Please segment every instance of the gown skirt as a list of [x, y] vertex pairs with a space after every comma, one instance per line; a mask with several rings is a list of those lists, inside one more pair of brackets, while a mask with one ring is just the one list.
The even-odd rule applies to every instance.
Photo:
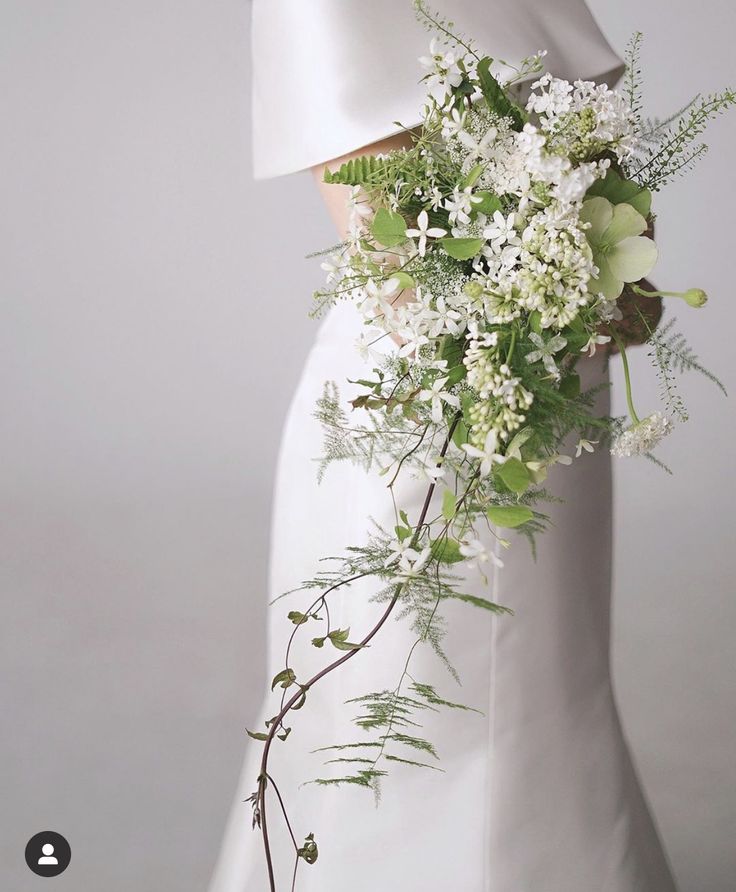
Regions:
[[[313, 832], [321, 852], [315, 865], [300, 864], [297, 889], [306, 892], [446, 892], [674, 892], [675, 886], [621, 730], [610, 675], [611, 472], [609, 453], [602, 449], [551, 471], [549, 485], [560, 500], [549, 507], [553, 527], [538, 537], [536, 561], [520, 536], [503, 553], [504, 567], [485, 583], [477, 571], [467, 571], [463, 590], [509, 606], [515, 613], [496, 615], [462, 603], [446, 609], [446, 652], [459, 675], [460, 686], [427, 644], [414, 651], [411, 676], [434, 685], [442, 696], [480, 711], [429, 715], [423, 735], [437, 746], [439, 771], [398, 765], [384, 781], [378, 805], [369, 790], [355, 787], [321, 787], [306, 782], [338, 773], [317, 748], [362, 739], [351, 720], [356, 708], [344, 702], [368, 692], [395, 688], [414, 637], [406, 621], [388, 621], [370, 647], [311, 689], [304, 709], [292, 715], [290, 738], [274, 747], [270, 771], [283, 794], [298, 841]], [[270, 590], [273, 598], [314, 574], [320, 557], [343, 554], [345, 546], [365, 542], [369, 516], [391, 530], [393, 511], [384, 478], [347, 463], [332, 464], [318, 485], [314, 459], [321, 455], [322, 429], [311, 413], [327, 379], [342, 382], [369, 374], [373, 363], [361, 359], [353, 345], [363, 323], [352, 305], [334, 306], [322, 323], [289, 410], [279, 456], [272, 528]], [[251, 829], [251, 806], [245, 800], [255, 790], [262, 745], [249, 741], [242, 773], [209, 892], [266, 892], [268, 885], [260, 833]], [[330, 603], [334, 623], [350, 628], [353, 640], [372, 626], [383, 607], [370, 601], [374, 588], [358, 582]], [[285, 613], [307, 606], [309, 593], [294, 593], [270, 607], [269, 670], [278, 671], [291, 626]], [[293, 850], [272, 795], [269, 814], [279, 891], [290, 889]], [[608, 412], [608, 371], [602, 354], [578, 363], [584, 388], [600, 386], [597, 411]], [[397, 499], [416, 519], [427, 483], [407, 479]], [[294, 666], [301, 677], [323, 666], [332, 655], [306, 645]], [[276, 694], [266, 696], [261, 715], [248, 718], [250, 728], [276, 712]], [[342, 399], [352, 398], [350, 385], [342, 386]]]
[[[610, 678], [611, 471], [609, 454], [603, 449], [551, 472], [549, 486], [562, 500], [550, 506], [552, 529], [538, 537], [536, 561], [521, 536], [502, 554], [505, 565], [486, 586], [477, 571], [464, 570], [463, 589], [511, 607], [513, 615], [494, 615], [459, 602], [447, 607], [445, 649], [459, 676], [460, 687], [431, 649], [420, 646], [412, 657], [411, 676], [479, 712], [426, 714], [425, 735], [438, 749], [438, 771], [398, 765], [384, 781], [378, 807], [370, 791], [358, 787], [323, 788], [307, 782], [338, 772], [316, 748], [360, 740], [349, 698], [396, 687], [413, 637], [407, 621], [388, 621], [368, 648], [310, 690], [305, 708], [292, 716], [290, 738], [274, 746], [270, 772], [283, 793], [298, 841], [313, 832], [321, 851], [315, 865], [300, 863], [297, 890], [309, 892], [674, 892], [675, 886], [621, 730]], [[418, 121], [424, 93], [417, 57], [427, 52], [428, 34], [414, 21], [411, 0], [252, 0], [254, 174], [258, 178], [287, 174], [353, 151]], [[272, 523], [269, 594], [272, 599], [314, 575], [320, 559], [365, 541], [370, 518], [392, 530], [392, 505], [385, 478], [349, 464], [333, 464], [318, 486], [315, 461], [322, 453], [322, 431], [312, 412], [327, 380], [336, 380], [345, 402], [353, 396], [346, 380], [369, 376], [372, 366], [354, 348], [362, 323], [353, 305], [337, 304], [321, 324], [289, 410], [279, 456]], [[496, 59], [517, 60], [547, 48], [547, 68], [558, 76], [616, 82], [623, 68], [582, 0], [433, 0], [430, 4]], [[260, 834], [251, 830], [250, 794], [256, 789], [261, 745], [248, 740], [243, 769], [209, 892], [265, 892], [268, 886]], [[383, 606], [370, 601], [375, 588], [366, 580], [330, 599], [331, 618], [355, 640], [372, 627]], [[285, 640], [292, 628], [285, 613], [309, 604], [305, 592], [284, 597], [269, 610], [269, 672], [282, 669]], [[290, 889], [294, 850], [272, 798], [269, 812], [279, 892]], [[426, 489], [426, 482], [404, 480], [397, 501], [416, 520]], [[584, 386], [608, 384], [606, 361], [600, 354], [579, 364]], [[294, 663], [301, 678], [322, 667], [331, 655], [306, 644]], [[260, 716], [243, 716], [251, 730], [276, 712], [276, 695], [266, 694]], [[598, 396], [600, 413], [609, 410], [605, 385]]]

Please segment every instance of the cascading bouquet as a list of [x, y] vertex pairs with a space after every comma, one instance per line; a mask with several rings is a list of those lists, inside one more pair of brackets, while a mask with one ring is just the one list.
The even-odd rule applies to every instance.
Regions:
[[[642, 118], [638, 66], [639, 34], [630, 42], [623, 92], [582, 80], [571, 83], [543, 73], [542, 52], [513, 68], [482, 55], [446, 21], [415, 0], [418, 15], [435, 33], [429, 57], [422, 58], [428, 95], [422, 125], [409, 148], [355, 159], [325, 175], [325, 182], [352, 186], [350, 237], [326, 263], [328, 286], [316, 294], [319, 312], [340, 299], [351, 299], [365, 317], [367, 329], [358, 347], [377, 362], [371, 379], [363, 381], [350, 418], [334, 384], [328, 383], [316, 413], [327, 431], [324, 461], [351, 460], [385, 475], [391, 498], [401, 474], [427, 478], [426, 498], [416, 518], [397, 505], [395, 530], [375, 529], [364, 546], [349, 548], [331, 572], [321, 572], [301, 586], [318, 592], [309, 606], [287, 613], [293, 629], [285, 662], [273, 679], [282, 701], [263, 732], [248, 732], [264, 743], [261, 771], [251, 803], [264, 839], [271, 890], [276, 888], [266, 817], [266, 796], [273, 790], [288, 822], [283, 800], [269, 769], [269, 754], [275, 738], [286, 739], [288, 714], [308, 703], [310, 688], [366, 648], [394, 610], [411, 619], [416, 639], [442, 649], [437, 609], [444, 599], [460, 599], [493, 612], [505, 609], [492, 601], [462, 593], [452, 568], [464, 561], [501, 565], [502, 530], [514, 529], [532, 538], [546, 527], [544, 482], [550, 468], [585, 452], [607, 447], [617, 456], [647, 455], [687, 412], [675, 388], [675, 372], [703, 369], [671, 322], [657, 332], [658, 298], [673, 295], [698, 308], [707, 301], [704, 291], [658, 292], [641, 284], [657, 262], [652, 195], [705, 152], [697, 140], [709, 120], [735, 103], [731, 90], [695, 100], [667, 122], [647, 122]], [[319, 779], [322, 784], [350, 783], [376, 789], [392, 763], [420, 764], [433, 749], [412, 724], [423, 709], [458, 706], [405, 672], [396, 690], [362, 694], [357, 724], [367, 733], [357, 742], [326, 747], [352, 752], [338, 761], [358, 766], [352, 775]], [[595, 392], [582, 392], [576, 366], [583, 358], [615, 344], [622, 355], [629, 419], [598, 417], [594, 409]], [[329, 594], [367, 576], [376, 582], [375, 600], [386, 606], [377, 624], [352, 643], [349, 630], [329, 626]], [[626, 352], [627, 331], [632, 321], [645, 334], [661, 383], [665, 408], [642, 417], [635, 411]], [[292, 656], [297, 635], [322, 620], [312, 646], [336, 648], [336, 657], [312, 677], [299, 677]], [[296, 867], [318, 857], [312, 833], [299, 846], [292, 832]], [[401, 345], [384, 353], [374, 352], [374, 342], [390, 336]], [[526, 106], [518, 105], [519, 85], [534, 79]], [[501, 547], [488, 550], [483, 541], [489, 530]]]

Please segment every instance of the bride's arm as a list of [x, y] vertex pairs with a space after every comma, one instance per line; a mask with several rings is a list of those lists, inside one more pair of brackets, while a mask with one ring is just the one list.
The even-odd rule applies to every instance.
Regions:
[[[386, 153], [392, 150], [411, 147], [412, 141], [410, 133], [402, 132], [312, 168], [317, 185], [328, 211], [341, 239], [347, 237], [349, 220], [348, 201], [351, 190], [349, 186], [324, 183], [324, 169], [336, 170], [348, 160], [370, 154]], [[412, 289], [403, 290], [392, 302], [396, 306], [410, 301], [414, 293]], [[400, 346], [404, 343], [398, 335], [392, 334], [391, 339]]]

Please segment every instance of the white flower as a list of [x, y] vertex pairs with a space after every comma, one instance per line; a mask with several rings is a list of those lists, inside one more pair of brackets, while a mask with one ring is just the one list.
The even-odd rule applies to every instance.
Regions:
[[324, 270], [327, 274], [326, 280], [328, 284], [339, 281], [342, 277], [343, 258], [338, 254], [334, 254], [320, 264], [322, 270]]
[[499, 252], [504, 245], [520, 245], [521, 241], [515, 227], [515, 213], [511, 213], [506, 217], [499, 211], [495, 211], [492, 218], [492, 223], [483, 230], [483, 237], [489, 241], [496, 252]]
[[420, 256], [424, 258], [426, 251], [427, 237], [440, 238], [446, 235], [446, 230], [436, 227], [429, 227], [429, 219], [426, 210], [422, 210], [418, 216], [417, 221], [417, 228], [408, 229], [406, 234], [411, 237], [419, 239], [418, 251]]
[[459, 130], [458, 137], [460, 141], [468, 151], [469, 158], [487, 158], [490, 152], [490, 148], [496, 140], [498, 136], [498, 131], [496, 127], [492, 125], [485, 133], [479, 141], [465, 130]]
[[467, 559], [475, 563], [480, 569], [480, 565], [489, 562], [500, 569], [504, 567], [503, 561], [496, 555], [494, 551], [487, 548], [483, 542], [478, 539], [470, 539], [460, 543], [459, 550], [462, 555]]
[[648, 454], [668, 434], [673, 430], [673, 423], [660, 412], [655, 412], [627, 429], [618, 436], [612, 445], [611, 452], [616, 457], [630, 457], [636, 455]]
[[583, 451], [590, 453], [594, 453], [594, 446], [598, 444], [599, 441], [590, 441], [581, 437], [576, 447], [575, 457], [577, 458], [581, 457]]
[[560, 374], [554, 359], [554, 354], [563, 349], [567, 344], [566, 339], [560, 335], [556, 335], [545, 342], [543, 338], [535, 332], [530, 332], [529, 337], [532, 342], [538, 349], [529, 352], [526, 356], [527, 362], [533, 363], [541, 360], [547, 372], [555, 378], [559, 380]]
[[347, 202], [347, 207], [351, 217], [356, 217], [364, 219], [370, 218], [373, 214], [373, 210], [367, 202], [366, 196], [362, 192], [360, 186], [354, 186], [351, 191], [350, 195]]
[[432, 407], [432, 420], [437, 424], [441, 423], [443, 415], [442, 403], [444, 402], [456, 408], [460, 406], [458, 397], [443, 390], [443, 389], [449, 378], [445, 377], [441, 377], [434, 380], [428, 389], [421, 390], [417, 398], [422, 401], [431, 401]]
[[451, 198], [446, 199], [444, 206], [449, 213], [449, 220], [451, 224], [466, 224], [470, 223], [470, 213], [473, 208], [471, 193], [471, 187], [461, 190], [456, 186], [453, 190], [453, 194]]
[[483, 450], [468, 443], [463, 444], [463, 448], [470, 456], [481, 459], [480, 470], [481, 477], [489, 476], [492, 470], [494, 464], [501, 464], [507, 459], [496, 451], [498, 447], [498, 437], [495, 430], [490, 430], [485, 438]]
[[454, 53], [450, 52], [444, 52], [440, 42], [436, 37], [430, 42], [430, 55], [419, 58], [420, 63], [431, 72], [426, 81], [428, 91], [438, 103], [443, 104], [451, 88], [459, 86], [462, 81], [462, 73]]
[[548, 462], [546, 462], [550, 465], [555, 464], [561, 464], [564, 466], [570, 466], [573, 462], [572, 457], [563, 454], [559, 454], [555, 453], [549, 457]]
[[440, 462], [439, 455], [433, 459], [429, 459], [416, 468], [416, 473], [412, 474], [415, 479], [419, 479], [431, 483], [435, 483], [445, 475], [445, 469]]
[[410, 548], [411, 544], [411, 537], [408, 536], [402, 540], [395, 541], [391, 547], [394, 549], [384, 563], [384, 567], [388, 567], [400, 560]]
[[596, 352], [597, 346], [610, 342], [611, 338], [610, 336], [598, 334], [592, 334], [588, 341], [583, 347], [580, 352], [585, 353], [587, 352], [590, 357], [594, 356]]
[[398, 561], [397, 571], [390, 581], [397, 584], [404, 584], [418, 577], [431, 558], [431, 546], [426, 546], [421, 552], [417, 552], [416, 549], [409, 547], [403, 549]]

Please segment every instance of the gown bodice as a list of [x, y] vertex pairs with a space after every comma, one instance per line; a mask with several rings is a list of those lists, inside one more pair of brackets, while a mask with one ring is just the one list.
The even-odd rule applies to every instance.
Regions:
[[[252, 65], [253, 162], [255, 178], [262, 179], [301, 170], [343, 155], [418, 123], [425, 93], [418, 57], [426, 54], [430, 36], [417, 20], [409, 0], [254, 0], [252, 8]], [[580, 78], [612, 83], [621, 76], [623, 65], [602, 34], [584, 0], [433, 0], [431, 8], [454, 21], [459, 32], [472, 36], [479, 51], [514, 64], [542, 49], [547, 50], [546, 66], [554, 75], [572, 80]]]

